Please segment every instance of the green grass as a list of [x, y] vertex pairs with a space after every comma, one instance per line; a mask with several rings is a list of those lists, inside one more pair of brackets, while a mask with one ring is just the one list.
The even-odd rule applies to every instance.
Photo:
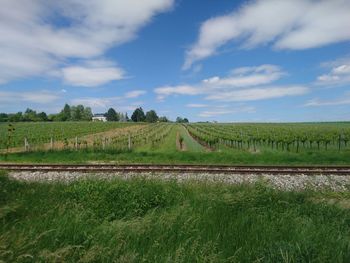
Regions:
[[[170, 131], [168, 135], [161, 141], [160, 142], [155, 144], [149, 143], [145, 145], [141, 145], [137, 147], [136, 147], [135, 151], [138, 152], [175, 152], [177, 151], [176, 146], [176, 133], [178, 129], [178, 125], [171, 125]], [[165, 126], [164, 125], [163, 129], [167, 127]]]
[[179, 129], [180, 134], [183, 138], [184, 139], [184, 143], [186, 146], [186, 150], [192, 152], [203, 152], [207, 150], [193, 138], [189, 135], [188, 131], [182, 126]]
[[[0, 153], [0, 162], [23, 162], [46, 163], [85, 163], [93, 161], [123, 163], [148, 163], [179, 164], [183, 163], [194, 164], [248, 164], [275, 165], [281, 164], [297, 165], [308, 164], [341, 165], [350, 164], [350, 151], [306, 151], [298, 153], [292, 152], [270, 151], [263, 151], [259, 153], [253, 153], [246, 151], [234, 150], [218, 152], [186, 152], [164, 150], [142, 151], [121, 151], [109, 149], [104, 150], [94, 150], [84, 150], [76, 151], [72, 150], [52, 151], [44, 151], [21, 153], [17, 153], [6, 155]], [[171, 145], [176, 143], [170, 140]]]
[[[326, 198], [330, 195], [326, 193], [302, 192], [284, 192], [273, 190], [260, 184], [251, 186], [245, 185], [234, 186], [192, 183], [181, 184], [140, 179], [125, 181], [119, 180], [105, 181], [93, 179], [78, 181], [69, 185], [61, 183], [26, 183], [10, 180], [4, 174], [0, 178], [0, 260], [7, 262], [350, 262], [350, 211], [324, 202], [314, 202], [315, 198]], [[332, 194], [332, 198], [350, 199], [349, 193]]]

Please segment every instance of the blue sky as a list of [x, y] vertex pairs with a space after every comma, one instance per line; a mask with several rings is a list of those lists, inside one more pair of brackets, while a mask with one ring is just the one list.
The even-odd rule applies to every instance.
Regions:
[[153, 109], [171, 119], [181, 116], [194, 121], [218, 120], [223, 122], [240, 121], [323, 121], [350, 120], [350, 29], [350, 0], [319, 1], [307, 0], [262, 0], [258, 1], [168, 0], [61, 0], [3, 0], [0, 6], [0, 112], [11, 112], [24, 111], [27, 107], [50, 113], [59, 112], [65, 103], [89, 105], [95, 113], [104, 112], [110, 107], [131, 114], [134, 108], [141, 106], [146, 110]]

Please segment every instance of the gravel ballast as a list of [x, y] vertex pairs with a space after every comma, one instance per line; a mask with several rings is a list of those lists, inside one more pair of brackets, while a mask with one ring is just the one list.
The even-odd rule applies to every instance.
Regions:
[[289, 190], [322, 189], [336, 191], [348, 191], [350, 188], [350, 176], [340, 175], [307, 175], [270, 174], [225, 174], [191, 173], [123, 173], [119, 172], [111, 173], [93, 173], [95, 174], [78, 172], [10, 172], [9, 175], [12, 178], [23, 181], [35, 181], [58, 182], [58, 181], [68, 183], [81, 179], [95, 178], [96, 179], [109, 179], [118, 178], [125, 179], [140, 178], [151, 179], [174, 180], [179, 182], [194, 181], [213, 183], [241, 184], [248, 183], [265, 182], [274, 188], [282, 190]]

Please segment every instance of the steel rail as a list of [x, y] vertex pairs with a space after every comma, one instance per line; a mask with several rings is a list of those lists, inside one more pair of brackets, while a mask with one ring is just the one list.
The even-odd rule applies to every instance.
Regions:
[[45, 172], [57, 171], [55, 172], [152, 172], [169, 172], [192, 173], [220, 173], [243, 174], [289, 174], [293, 175], [300, 174], [312, 175], [317, 174], [344, 175], [350, 175], [350, 166], [245, 166], [241, 165], [237, 166], [223, 165], [170, 165], [138, 164], [130, 165], [124, 164], [120, 165], [112, 164], [6, 164], [2, 163], [0, 166], [0, 170], [36, 172], [38, 171]]

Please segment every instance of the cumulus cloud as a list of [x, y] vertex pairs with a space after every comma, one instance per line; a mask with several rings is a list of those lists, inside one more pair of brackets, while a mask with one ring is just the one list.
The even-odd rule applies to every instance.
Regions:
[[124, 71], [117, 67], [113, 66], [113, 64], [109, 62], [103, 61], [105, 62], [88, 61], [83, 65], [64, 67], [62, 70], [62, 76], [64, 81], [68, 84], [74, 86], [94, 87], [102, 85], [114, 80], [121, 80], [124, 76]]
[[41, 91], [21, 92], [16, 92], [0, 91], [0, 102], [6, 104], [22, 102], [26, 102], [42, 104], [52, 103], [53, 102], [60, 98], [60, 96], [51, 92], [43, 90], [39, 90]]
[[247, 3], [237, 10], [229, 14], [212, 18], [202, 23], [197, 41], [187, 51], [183, 69], [188, 69], [195, 62], [214, 55], [219, 48], [224, 45], [233, 40], [238, 40], [243, 48], [253, 48], [259, 45], [265, 45], [270, 44], [277, 49], [290, 49], [297, 50], [318, 47], [338, 42], [350, 40], [350, 31], [343, 28], [350, 24], [350, 1], [346, 0], [322, 0], [318, 1], [310, 0], [256, 0]]
[[88, 97], [84, 98], [79, 98], [71, 100], [71, 103], [74, 105], [79, 105], [79, 104], [90, 107], [94, 109], [105, 109], [112, 106], [117, 103], [120, 102], [120, 98], [119, 97], [103, 98]]
[[206, 104], [202, 104], [190, 103], [192, 104], [187, 104], [186, 107], [193, 108], [204, 108], [209, 106]]
[[225, 109], [220, 109], [220, 107], [217, 107], [213, 109], [200, 112], [198, 116], [201, 117], [206, 118], [215, 117], [223, 115], [241, 113], [253, 113], [255, 112], [255, 108], [250, 106], [244, 106], [244, 107]]
[[244, 67], [233, 69], [227, 77], [219, 77], [217, 76], [206, 79], [195, 85], [190, 85], [168, 86], [157, 88], [153, 91], [156, 93], [159, 100], [163, 100], [167, 97], [173, 95], [205, 95], [205, 100], [224, 101], [231, 102], [260, 100], [284, 97], [287, 96], [294, 96], [306, 94], [309, 90], [309, 88], [304, 86], [291, 85], [287, 86], [279, 85], [271, 85], [276, 81], [282, 77], [285, 73], [277, 65], [260, 65], [262, 66], [250, 67]]
[[157, 99], [160, 100], [164, 100], [167, 96], [174, 95], [194, 95], [201, 94], [200, 88], [188, 85], [180, 85], [178, 86], [163, 86], [155, 89], [154, 91], [157, 95]]
[[271, 87], [255, 88], [241, 90], [229, 91], [225, 91], [220, 93], [208, 95], [205, 99], [212, 100], [230, 102], [248, 101], [263, 100], [267, 99], [278, 98], [288, 96], [294, 96], [306, 94], [309, 91], [307, 87], [301, 86], [275, 86]]
[[146, 92], [145, 90], [135, 90], [128, 92], [125, 94], [125, 98], [138, 98], [138, 97], [143, 95], [147, 93]]
[[350, 58], [347, 57], [323, 64], [323, 66], [329, 69], [329, 72], [325, 74], [318, 76], [317, 80], [317, 84], [326, 85], [330, 86], [331, 85], [336, 85], [349, 84], [350, 82]]
[[281, 78], [284, 73], [282, 71], [279, 66], [266, 64], [261, 66], [253, 67], [243, 67], [232, 70], [230, 76], [223, 78], [217, 77], [219, 76], [212, 77], [208, 79], [203, 80], [203, 84], [206, 86], [221, 87], [219, 88], [226, 87], [237, 87], [235, 88], [249, 87], [266, 84], [270, 83]]
[[322, 100], [318, 98], [312, 99], [306, 102], [304, 106], [311, 107], [329, 106], [346, 105], [350, 104], [350, 94], [348, 93], [343, 96], [343, 97], [331, 100]]
[[[127, 1], [121, 0], [63, 0], [59, 1], [51, 0], [2, 0], [0, 11], [0, 31], [1, 35], [0, 42], [0, 83], [5, 83], [15, 79], [45, 74], [53, 71], [71, 59], [85, 59], [90, 60], [102, 56], [110, 48], [121, 44], [134, 38], [138, 30], [150, 21], [154, 15], [169, 10], [173, 4], [174, 0], [131, 0]], [[68, 80], [73, 79], [73, 84], [77, 83], [84, 86], [97, 85], [106, 81], [118, 79], [120, 69], [113, 68], [89, 69], [69, 65], [63, 71], [63, 76], [68, 75]], [[81, 82], [77, 77], [72, 77], [73, 72], [75, 76], [84, 73], [93, 73], [97, 79], [106, 79], [101, 82], [94, 77], [90, 83]]]

